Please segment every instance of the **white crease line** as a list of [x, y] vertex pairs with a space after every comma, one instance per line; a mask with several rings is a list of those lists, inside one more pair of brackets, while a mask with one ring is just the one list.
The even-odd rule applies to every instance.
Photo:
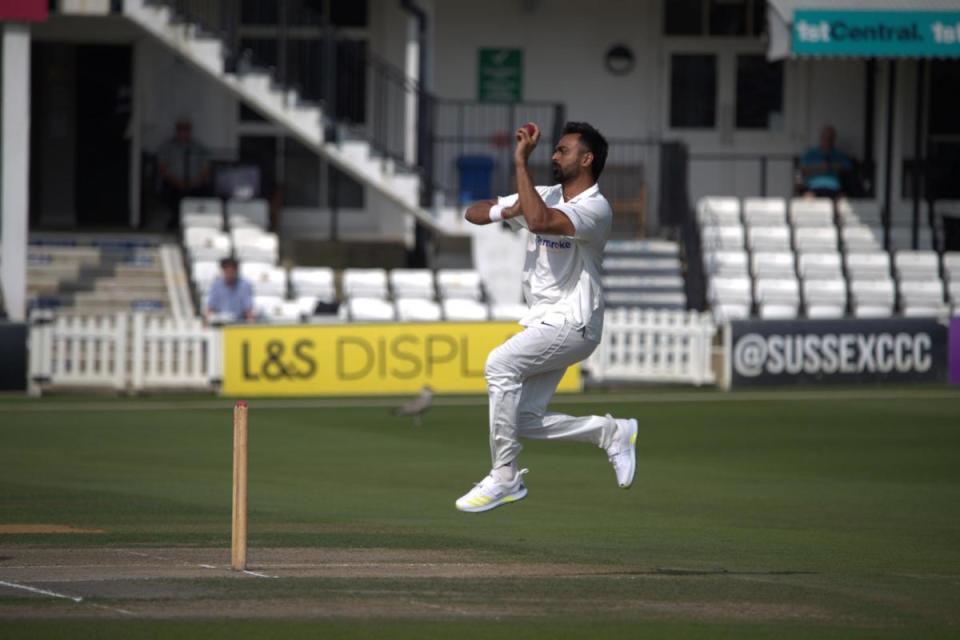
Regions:
[[280, 577], [278, 576], [265, 574], [263, 573], [247, 570], [242, 570], [242, 573], [258, 577], [265, 578], [276, 579]]
[[123, 609], [99, 604], [89, 603], [94, 607], [120, 613], [126, 615], [133, 616], [137, 615], [135, 613], [128, 610]]
[[219, 567], [213, 566], [215, 565], [203, 564], [198, 565], [202, 568], [209, 569], [216, 569]]
[[31, 586], [17, 583], [4, 581], [0, 580], [0, 586], [4, 586], [12, 588], [19, 589], [42, 595], [58, 598], [71, 600], [76, 603], [81, 603], [84, 599], [78, 596], [71, 596], [40, 588], [32, 587]]

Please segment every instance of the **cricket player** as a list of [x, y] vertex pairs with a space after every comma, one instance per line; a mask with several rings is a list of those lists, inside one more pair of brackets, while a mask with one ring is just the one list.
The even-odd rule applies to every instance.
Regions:
[[588, 123], [568, 122], [551, 158], [555, 186], [533, 186], [527, 163], [542, 134], [534, 124], [517, 130], [515, 155], [517, 194], [472, 204], [464, 215], [470, 223], [482, 225], [503, 220], [515, 228], [522, 226], [529, 231], [523, 277], [524, 296], [530, 308], [520, 323], [526, 328], [490, 353], [485, 368], [489, 397], [489, 421], [492, 470], [479, 484], [455, 502], [458, 510], [479, 513], [526, 497], [527, 491], [522, 477], [528, 470], [518, 468], [517, 458], [522, 448], [518, 438], [582, 440], [604, 449], [612, 463], [619, 486], [626, 489], [632, 484], [635, 470], [636, 420], [599, 416], [576, 417], [545, 411], [567, 367], [586, 359], [598, 345], [602, 333], [604, 312], [601, 272], [603, 251], [611, 229], [612, 210], [596, 184], [606, 161], [608, 145], [603, 136]]

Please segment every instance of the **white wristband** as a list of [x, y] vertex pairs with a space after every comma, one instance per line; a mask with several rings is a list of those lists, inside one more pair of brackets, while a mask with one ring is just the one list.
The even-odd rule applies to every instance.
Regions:
[[490, 222], [494, 222], [503, 220], [503, 215], [502, 215], [504, 207], [498, 204], [491, 206], [489, 213]]

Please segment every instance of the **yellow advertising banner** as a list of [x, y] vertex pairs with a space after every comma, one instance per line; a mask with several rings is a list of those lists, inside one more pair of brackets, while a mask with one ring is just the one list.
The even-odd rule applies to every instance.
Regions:
[[[506, 322], [481, 323], [436, 323], [307, 325], [293, 326], [229, 326], [224, 328], [224, 361], [223, 394], [239, 396], [292, 396], [412, 394], [429, 384], [436, 393], [485, 393], [484, 365], [489, 352], [522, 329], [518, 324]], [[581, 387], [580, 369], [579, 365], [569, 368], [559, 385], [558, 391], [579, 391]]]

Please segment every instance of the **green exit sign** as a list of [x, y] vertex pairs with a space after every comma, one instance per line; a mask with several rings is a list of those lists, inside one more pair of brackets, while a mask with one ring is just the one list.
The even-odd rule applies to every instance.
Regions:
[[480, 48], [478, 58], [478, 101], [483, 102], [498, 102], [505, 103], [521, 102], [523, 98], [523, 49], [509, 48]]

